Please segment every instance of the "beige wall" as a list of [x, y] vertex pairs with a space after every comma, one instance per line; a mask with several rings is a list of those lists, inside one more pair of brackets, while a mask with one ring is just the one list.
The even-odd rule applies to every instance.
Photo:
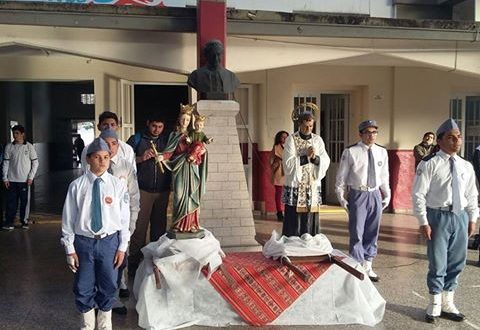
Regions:
[[[358, 137], [356, 128], [359, 121], [369, 118], [376, 118], [382, 127], [382, 133], [379, 143], [387, 143], [390, 130], [389, 127], [391, 107], [392, 69], [385, 67], [362, 67], [309, 65], [262, 71], [264, 74], [252, 73], [239, 74], [240, 80], [244, 83], [260, 84], [260, 93], [265, 99], [266, 104], [256, 111], [257, 123], [259, 127], [257, 131], [257, 140], [260, 150], [267, 150], [271, 147], [275, 133], [279, 130], [293, 131], [293, 125], [290, 118], [293, 107], [293, 97], [301, 93], [318, 96], [322, 93], [329, 92], [349, 93], [351, 98], [350, 125], [349, 137], [351, 142], [355, 141]], [[372, 102], [374, 95], [380, 95], [381, 99]]]
[[[350, 93], [349, 143], [355, 142], [358, 138], [356, 127], [361, 120], [372, 118], [378, 120], [381, 131], [377, 141], [391, 149], [409, 149], [418, 142], [425, 130], [435, 130], [439, 123], [448, 116], [450, 98], [458, 96], [480, 95], [480, 78], [435, 69], [412, 67], [307, 65], [237, 74], [243, 83], [253, 85], [254, 107], [254, 136], [260, 150], [270, 150], [275, 132], [283, 129], [290, 131], [294, 128], [290, 118], [294, 96], [303, 93], [317, 96], [326, 92]], [[120, 64], [68, 55], [54, 56], [35, 56], [0, 57], [0, 80], [94, 80], [97, 115], [106, 109], [118, 111], [120, 99], [120, 79], [136, 82], [165, 84], [172, 83], [185, 84], [186, 75], [170, 73]]]
[[378, 142], [390, 149], [410, 149], [419, 142], [424, 132], [428, 130], [435, 131], [437, 127], [449, 114], [449, 101], [452, 97], [470, 95], [480, 95], [480, 78], [463, 75], [459, 73], [442, 71], [434, 69], [414, 67], [394, 67], [305, 65], [250, 73], [239, 74], [240, 80], [244, 83], [256, 84], [259, 93], [255, 111], [256, 135], [260, 150], [269, 150], [276, 132], [283, 129], [289, 131], [294, 128], [290, 118], [293, 105], [293, 97], [303, 93], [317, 97], [322, 93], [337, 92], [350, 94], [349, 143], [355, 142], [358, 138], [357, 126], [359, 122], [368, 118], [377, 120], [380, 127]]

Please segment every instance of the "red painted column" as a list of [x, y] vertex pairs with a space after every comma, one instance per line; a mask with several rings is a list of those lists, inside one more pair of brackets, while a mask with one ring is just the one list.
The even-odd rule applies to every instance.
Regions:
[[413, 208], [411, 195], [413, 187], [413, 183], [415, 175], [415, 161], [412, 150], [388, 150], [389, 160], [390, 183], [391, 187], [392, 197], [390, 207], [394, 213], [410, 213]]
[[199, 68], [206, 63], [206, 59], [204, 58], [202, 50], [206, 42], [212, 39], [217, 39], [224, 45], [225, 51], [222, 60], [222, 64], [225, 68], [226, 59], [226, 0], [198, 0], [197, 5], [197, 64]]

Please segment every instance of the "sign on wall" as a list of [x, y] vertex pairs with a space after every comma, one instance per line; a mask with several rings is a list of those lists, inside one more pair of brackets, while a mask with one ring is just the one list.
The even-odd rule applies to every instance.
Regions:
[[[372, 13], [370, 11], [371, 7], [370, 0], [270, 0], [227, 0], [225, 5], [229, 8], [233, 8], [241, 10], [262, 10], [278, 12], [324, 12], [339, 13], [362, 14], [367, 15]], [[16, 1], [35, 2], [81, 4], [99, 4], [117, 6], [123, 6], [127, 5], [138, 6], [163, 7], [195, 7], [198, 0], [18, 0]], [[384, 0], [377, 0], [372, 2], [372, 6], [389, 7]]]
[[162, 7], [175, 7], [196, 6], [196, 0], [42, 0], [18, 0], [16, 1], [33, 2], [58, 3], [79, 4], [97, 4], [101, 5], [124, 6], [128, 5], [137, 6]]

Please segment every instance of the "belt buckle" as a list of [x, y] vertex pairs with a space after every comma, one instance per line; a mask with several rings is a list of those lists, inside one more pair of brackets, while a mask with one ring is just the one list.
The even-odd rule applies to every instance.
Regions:
[[369, 188], [366, 186], [362, 185], [358, 187], [360, 191], [368, 191]]
[[104, 234], [100, 234], [94, 235], [94, 239], [99, 240], [104, 238], [109, 235], [105, 234], [107, 233], [102, 233]]

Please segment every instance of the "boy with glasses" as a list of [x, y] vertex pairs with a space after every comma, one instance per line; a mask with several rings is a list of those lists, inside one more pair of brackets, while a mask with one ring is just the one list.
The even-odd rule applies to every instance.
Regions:
[[346, 148], [342, 155], [336, 178], [336, 194], [341, 205], [349, 213], [349, 232], [350, 236], [349, 247], [350, 256], [362, 264], [366, 273], [372, 281], [377, 282], [379, 278], [372, 268], [372, 262], [377, 253], [377, 246], [382, 210], [388, 206], [391, 194], [389, 183], [388, 156], [386, 149], [375, 143], [378, 135], [378, 127], [375, 120], [367, 120], [360, 123], [358, 128], [361, 141]]

